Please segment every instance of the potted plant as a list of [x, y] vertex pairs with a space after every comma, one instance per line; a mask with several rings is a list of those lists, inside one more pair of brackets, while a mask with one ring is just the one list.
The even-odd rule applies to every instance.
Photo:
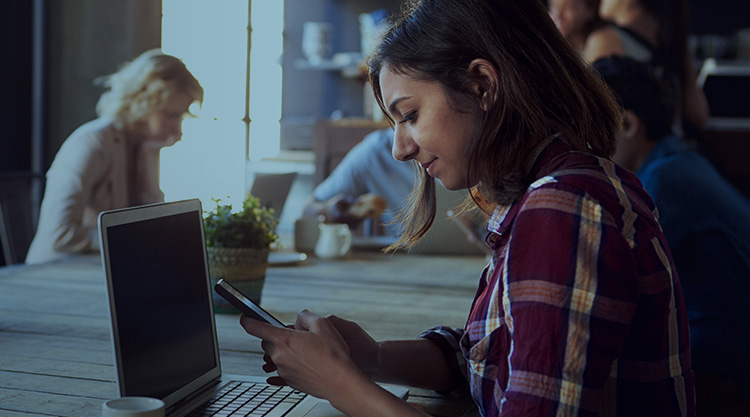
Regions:
[[[278, 239], [277, 229], [278, 221], [272, 209], [261, 206], [259, 199], [248, 194], [242, 204], [242, 209], [234, 212], [231, 204], [221, 204], [221, 199], [214, 199], [216, 206], [213, 210], [205, 212], [204, 222], [210, 273], [212, 287], [221, 278], [230, 282], [255, 302], [260, 303], [261, 292], [264, 283], [270, 248]], [[221, 297], [214, 293], [214, 310], [219, 313], [239, 313], [239, 311]]]

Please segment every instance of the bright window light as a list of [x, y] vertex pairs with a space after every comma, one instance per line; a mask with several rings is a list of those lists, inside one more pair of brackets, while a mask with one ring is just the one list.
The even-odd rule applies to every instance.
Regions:
[[[160, 184], [168, 201], [198, 197], [207, 209], [213, 205], [212, 198], [218, 198], [239, 205], [247, 189], [246, 183], [247, 134], [244, 120], [246, 103], [249, 1], [163, 0], [162, 46], [163, 52], [180, 57], [205, 89], [203, 107], [197, 112], [198, 118], [184, 120], [182, 141], [161, 151]], [[260, 2], [281, 3], [274, 0]]]
[[281, 93], [282, 77], [281, 58], [283, 47], [283, 14], [284, 2], [280, 0], [257, 0], [252, 2], [252, 25], [250, 87], [250, 116], [251, 120], [249, 138], [249, 158], [254, 161], [267, 157], [276, 157], [279, 153], [280, 143]]

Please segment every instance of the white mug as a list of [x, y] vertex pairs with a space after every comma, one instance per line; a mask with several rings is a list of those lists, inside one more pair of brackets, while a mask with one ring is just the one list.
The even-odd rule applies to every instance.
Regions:
[[324, 216], [303, 216], [295, 221], [294, 230], [294, 243], [296, 251], [305, 253], [309, 255], [314, 254], [316, 244], [318, 240], [320, 232], [319, 225], [324, 220]]
[[342, 257], [346, 255], [351, 248], [352, 240], [352, 234], [347, 224], [331, 223], [321, 223], [319, 226], [320, 233], [315, 248], [315, 254], [318, 258], [327, 259]]
[[117, 399], [109, 400], [102, 404], [102, 417], [165, 417], [165, 403], [160, 399], [145, 397], [123, 397]]

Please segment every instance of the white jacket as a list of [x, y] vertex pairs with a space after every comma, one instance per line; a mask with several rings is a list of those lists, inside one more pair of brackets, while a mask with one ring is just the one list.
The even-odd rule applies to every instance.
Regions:
[[[26, 264], [41, 263], [61, 258], [70, 253], [98, 251], [97, 217], [100, 211], [164, 201], [164, 196], [159, 187], [158, 171], [159, 155], [158, 150], [129, 149], [127, 139], [113, 124], [111, 120], [100, 118], [82, 125], [72, 133], [59, 150], [47, 174], [47, 181], [36, 234], [27, 253]], [[128, 165], [133, 165], [133, 174], [128, 175]], [[134, 157], [136, 164], [129, 162]], [[137, 156], [130, 154], [139, 152]]]

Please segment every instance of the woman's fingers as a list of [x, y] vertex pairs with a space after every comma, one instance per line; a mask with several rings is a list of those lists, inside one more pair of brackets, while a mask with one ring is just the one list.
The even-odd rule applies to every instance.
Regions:
[[312, 328], [320, 317], [316, 314], [306, 309], [304, 309], [298, 313], [297, 318], [295, 324], [295, 328], [299, 330], [303, 330], [312, 331]]
[[338, 330], [342, 333], [358, 330], [360, 328], [358, 324], [352, 321], [347, 320], [334, 315], [330, 315], [326, 317], [330, 323]]
[[[268, 354], [265, 354], [263, 358], [264, 362], [264, 364], [262, 368], [266, 373], [269, 373], [277, 371], [277, 368], [275, 364], [271, 358]], [[265, 347], [264, 350], [265, 352]]]
[[267, 373], [273, 373], [278, 371], [278, 369], [275, 364], [271, 362], [272, 363], [267, 363], [262, 366], [263, 371]]
[[304, 330], [318, 334], [322, 334], [333, 337], [337, 339], [341, 339], [341, 336], [333, 323], [329, 322], [328, 318], [322, 317], [306, 309], [299, 312], [296, 320], [295, 327], [298, 330]]
[[267, 382], [272, 385], [279, 386], [288, 386], [288, 384], [285, 379], [277, 376], [274, 376], [267, 378]]
[[277, 372], [278, 376], [270, 376], [268, 382], [276, 385], [287, 385], [319, 397], [326, 398], [340, 391], [342, 387], [332, 382], [339, 382], [348, 369], [357, 369], [350, 356], [349, 348], [346, 341], [328, 318], [322, 317], [307, 310], [303, 310], [299, 313], [293, 329], [276, 327], [244, 316], [241, 319], [241, 323], [246, 332], [262, 339], [261, 347], [265, 353], [262, 369], [266, 372]]
[[281, 328], [249, 317], [243, 314], [240, 319], [240, 323], [247, 333], [263, 340], [270, 340], [272, 341], [282, 336], [284, 332], [289, 331], [285, 328]]

